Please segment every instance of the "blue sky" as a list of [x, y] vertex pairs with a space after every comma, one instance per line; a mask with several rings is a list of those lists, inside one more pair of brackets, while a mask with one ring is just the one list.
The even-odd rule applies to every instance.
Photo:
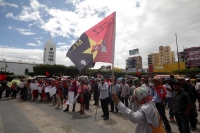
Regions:
[[[3, 6], [2, 5], [0, 12], [0, 17], [2, 21], [1, 22], [1, 34], [0, 39], [2, 39], [1, 44], [9, 47], [22, 48], [27, 49], [31, 48], [35, 45], [37, 45], [37, 48], [42, 49], [43, 49], [43, 45], [42, 44], [48, 40], [49, 36], [51, 33], [40, 28], [40, 24], [36, 24], [38, 23], [36, 21], [23, 18], [19, 19], [13, 19], [10, 17], [8, 17], [8, 14], [12, 12], [13, 16], [17, 16], [21, 14], [24, 6], [29, 7], [30, 7], [30, 1], [28, 0], [24, 0], [20, 2], [19, 0], [5, 0], [3, 1], [7, 4]], [[40, 1], [40, 4], [43, 4], [49, 8], [54, 8], [66, 10], [70, 11], [74, 11], [74, 5], [70, 3], [64, 3], [67, 1], [63, 0], [58, 1], [61, 3], [56, 2], [56, 0], [53, 4], [52, 2], [47, 0], [45, 1]], [[55, 43], [63, 43], [70, 44], [70, 40], [76, 39], [72, 36], [70, 36], [70, 39], [62, 36], [57, 36], [53, 39]], [[43, 21], [46, 21], [52, 17], [45, 13], [45, 12], [42, 8], [41, 10], [41, 14]]]
[[[192, 0], [165, 0], [161, 1], [153, 0], [140, 0], [140, 7], [136, 7], [136, 0], [89, 0], [0, 0], [0, 59], [30, 61], [34, 61], [42, 64], [44, 42], [45, 44], [48, 40], [50, 34], [54, 43], [57, 45], [57, 49], [56, 64], [73, 65], [73, 63], [67, 58], [65, 56], [69, 48], [82, 33], [100, 21], [112, 12], [116, 11], [117, 15], [116, 40], [115, 53], [115, 65], [121, 68], [125, 68], [125, 59], [129, 57], [128, 52], [131, 49], [139, 48], [140, 54], [143, 59], [143, 66], [147, 68], [147, 55], [154, 52], [157, 52], [160, 45], [167, 46], [171, 46], [172, 50], [176, 52], [175, 37], [176, 32], [178, 36], [179, 51], [183, 50], [183, 47], [199, 46], [200, 38], [200, 16], [200, 1]], [[103, 63], [98, 63], [95, 68], [98, 68], [102, 65], [106, 65]]]

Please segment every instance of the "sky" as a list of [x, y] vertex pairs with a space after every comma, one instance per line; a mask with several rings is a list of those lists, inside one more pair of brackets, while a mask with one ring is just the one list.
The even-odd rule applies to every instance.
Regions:
[[[104, 18], [116, 10], [116, 18], [115, 57], [115, 65], [116, 67], [125, 69], [126, 62], [125, 61], [129, 56], [129, 50], [139, 48], [139, 55], [142, 56], [144, 69], [148, 67], [147, 55], [158, 51], [158, 46], [171, 46], [172, 50], [176, 52], [176, 42], [175, 33], [177, 33], [177, 37], [179, 49], [180, 52], [185, 48], [187, 48], [200, 45], [200, 0], [140, 0], [141, 1], [132, 0], [0, 0], [0, 59], [3, 59], [15, 61], [19, 60], [24, 61], [42, 63], [43, 57], [43, 51], [44, 45], [49, 39], [49, 35], [52, 35], [52, 40], [56, 45], [57, 49], [56, 54], [56, 64], [62, 64], [68, 66], [73, 65], [69, 58], [65, 58], [67, 52], [71, 45], [78, 39], [81, 34], [99, 22]], [[105, 63], [96, 63], [95, 68], [98, 68], [102, 65], [110, 65]], [[141, 6], [137, 7], [138, 1]]]

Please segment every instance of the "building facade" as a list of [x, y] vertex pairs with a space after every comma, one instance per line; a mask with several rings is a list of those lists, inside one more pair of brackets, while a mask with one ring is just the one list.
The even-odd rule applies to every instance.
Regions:
[[52, 65], [56, 64], [56, 44], [52, 42], [52, 41], [51, 37], [44, 46], [43, 62], [43, 64], [48, 64]]
[[159, 49], [160, 59], [160, 63], [158, 64], [167, 64], [175, 62], [175, 60], [174, 51], [171, 51], [171, 47], [169, 46], [167, 46], [163, 47], [165, 46], [160, 46]]
[[184, 50], [184, 53], [186, 65], [187, 68], [200, 68], [200, 47], [193, 47], [189, 48], [185, 48]]
[[19, 60], [18, 62], [16, 61], [8, 61], [5, 59], [1, 60], [0, 61], [0, 65], [1, 71], [5, 71], [7, 72], [14, 73], [16, 75], [24, 75], [29, 73], [27, 72], [33, 72], [33, 66], [38, 65], [39, 65], [39, 63], [31, 62], [23, 62]]
[[179, 62], [185, 62], [185, 56], [184, 52], [178, 52]]
[[165, 46], [160, 46], [159, 48], [159, 52], [157, 53], [153, 53], [148, 55], [148, 65], [164, 64], [167, 64], [175, 62], [175, 58], [174, 51], [171, 51], [171, 47], [169, 46], [163, 47]]
[[131, 57], [128, 57], [130, 58], [126, 59], [126, 69], [129, 71], [135, 72], [136, 70], [141, 69], [142, 69], [142, 57], [140, 56], [135, 56]]

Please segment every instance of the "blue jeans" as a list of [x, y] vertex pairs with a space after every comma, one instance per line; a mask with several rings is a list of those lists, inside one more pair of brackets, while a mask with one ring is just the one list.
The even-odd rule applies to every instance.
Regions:
[[172, 98], [168, 97], [166, 97], [165, 103], [165, 107], [167, 103], [168, 104], [169, 110], [169, 112], [170, 118], [174, 118], [174, 114], [172, 102], [173, 101]]
[[175, 116], [176, 120], [180, 133], [190, 133], [189, 120], [189, 116], [186, 116], [182, 113], [177, 113], [176, 111]]

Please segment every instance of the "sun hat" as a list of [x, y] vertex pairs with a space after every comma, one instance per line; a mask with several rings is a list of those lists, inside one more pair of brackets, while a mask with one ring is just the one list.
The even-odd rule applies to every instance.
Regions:
[[162, 80], [160, 78], [156, 77], [155, 77], [151, 79], [150, 80], [151, 83], [158, 82], [161, 84], [162, 84]]

